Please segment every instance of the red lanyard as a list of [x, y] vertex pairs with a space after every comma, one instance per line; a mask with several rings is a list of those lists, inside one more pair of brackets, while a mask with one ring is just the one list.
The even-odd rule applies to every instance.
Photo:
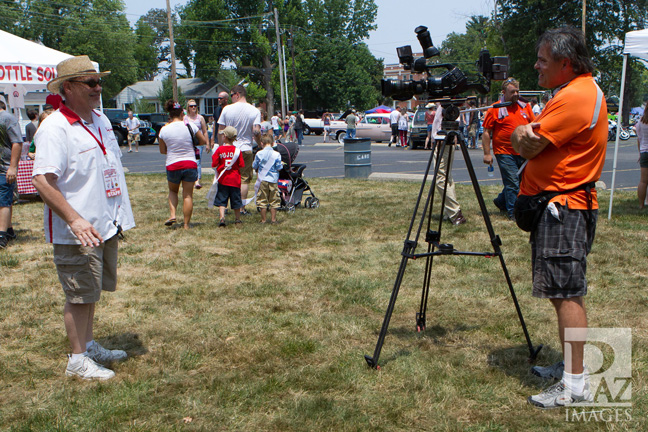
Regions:
[[102, 136], [101, 129], [99, 126], [98, 130], [100, 137], [100, 139], [96, 139], [98, 138], [84, 125], [82, 120], [79, 120], [79, 122], [84, 129], [93, 137], [100, 147], [104, 155], [106, 155], [106, 150], [104, 144], [103, 146], [103, 141]]

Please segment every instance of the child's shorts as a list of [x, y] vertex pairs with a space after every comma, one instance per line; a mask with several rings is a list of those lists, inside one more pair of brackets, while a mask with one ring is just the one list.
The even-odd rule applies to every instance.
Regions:
[[262, 181], [260, 185], [259, 190], [257, 194], [256, 206], [262, 208], [268, 208], [276, 209], [280, 208], [281, 201], [278, 189], [277, 183], [271, 183], [266, 181]]
[[242, 203], [240, 188], [236, 187], [219, 184], [217, 194], [214, 201], [214, 205], [217, 207], [227, 207], [228, 198], [230, 200], [230, 209], [238, 209], [243, 207], [243, 201]]

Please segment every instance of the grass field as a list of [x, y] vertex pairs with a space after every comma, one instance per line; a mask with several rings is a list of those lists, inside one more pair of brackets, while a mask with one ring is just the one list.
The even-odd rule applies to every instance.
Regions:
[[[648, 213], [637, 211], [635, 192], [616, 192], [613, 221], [607, 221], [608, 193], [602, 192], [597, 238], [587, 264], [590, 289], [587, 300], [590, 327], [631, 327], [633, 332], [631, 421], [567, 421], [565, 410], [542, 411], [528, 405], [525, 399], [547, 385], [529, 373], [526, 346], [498, 259], [442, 256], [434, 260], [426, 332], [416, 333], [414, 321], [420, 299], [425, 260], [409, 261], [382, 354], [380, 371], [369, 369], [362, 356], [373, 352], [401, 259], [401, 254], [419, 183], [311, 179], [310, 184], [321, 200], [320, 209], [299, 209], [293, 214], [279, 213], [280, 225], [260, 226], [257, 214], [245, 218], [243, 226], [218, 228], [216, 214], [205, 207], [205, 189], [198, 192], [192, 230], [167, 228], [166, 183], [162, 175], [128, 175], [128, 182], [137, 225], [120, 244], [119, 291], [104, 296], [98, 305], [95, 336], [104, 346], [125, 349], [131, 358], [115, 367], [117, 377], [105, 383], [84, 382], [64, 377], [68, 345], [62, 321], [63, 297], [52, 260], [52, 250], [42, 236], [42, 202], [16, 205], [13, 218], [20, 238], [0, 254], [0, 429], [12, 431], [308, 431], [402, 430], [465, 431], [648, 430], [647, 407]], [[534, 344], [545, 344], [537, 363], [545, 365], [561, 359], [554, 312], [549, 302], [531, 297], [530, 251], [526, 235], [498, 213], [491, 215], [495, 231], [503, 240], [502, 250]], [[443, 240], [461, 250], [488, 251], [491, 246], [471, 187], [459, 185], [458, 197], [469, 223], [457, 228], [444, 223]], [[489, 208], [498, 189], [489, 186], [483, 190]]]

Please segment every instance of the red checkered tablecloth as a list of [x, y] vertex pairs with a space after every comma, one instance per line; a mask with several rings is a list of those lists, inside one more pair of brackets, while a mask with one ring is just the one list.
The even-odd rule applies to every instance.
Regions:
[[19, 195], [37, 194], [37, 190], [33, 187], [31, 179], [32, 175], [34, 160], [20, 160], [19, 163], [17, 177], [17, 186]]

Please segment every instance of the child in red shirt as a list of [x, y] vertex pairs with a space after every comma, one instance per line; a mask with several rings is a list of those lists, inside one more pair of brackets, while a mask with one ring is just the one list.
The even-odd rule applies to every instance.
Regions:
[[212, 167], [216, 167], [218, 179], [218, 190], [213, 204], [219, 208], [219, 214], [220, 218], [219, 227], [226, 227], [225, 218], [225, 212], [228, 200], [230, 201], [230, 207], [235, 211], [235, 224], [242, 223], [240, 216], [243, 205], [240, 189], [241, 181], [240, 168], [244, 168], [244, 161], [239, 150], [233, 144], [237, 137], [237, 129], [231, 126], [223, 128], [224, 144], [217, 148], [212, 157]]

